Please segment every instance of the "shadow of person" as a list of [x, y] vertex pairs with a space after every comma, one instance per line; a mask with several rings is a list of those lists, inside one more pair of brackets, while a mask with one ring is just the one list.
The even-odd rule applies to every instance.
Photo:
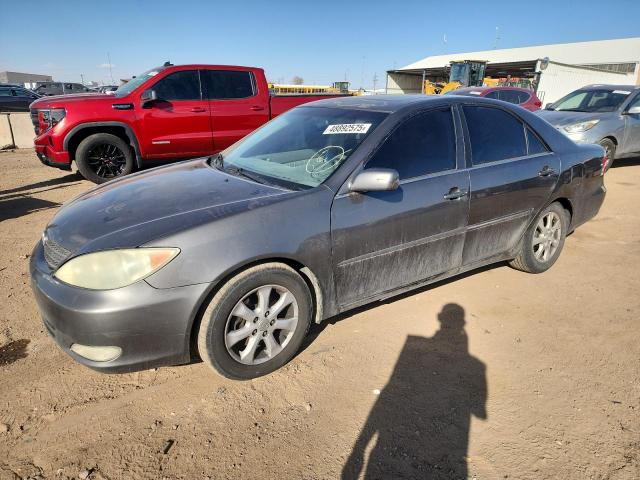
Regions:
[[[389, 382], [378, 397], [343, 469], [342, 478], [348, 480], [359, 478], [364, 471], [364, 479], [412, 478], [453, 480], [467, 478], [467, 451], [471, 416], [486, 420], [485, 402], [487, 393], [485, 365], [468, 353], [468, 340], [465, 330], [464, 308], [456, 304], [446, 304], [438, 315], [441, 327], [432, 338], [408, 336]], [[365, 466], [365, 452], [375, 439]]]

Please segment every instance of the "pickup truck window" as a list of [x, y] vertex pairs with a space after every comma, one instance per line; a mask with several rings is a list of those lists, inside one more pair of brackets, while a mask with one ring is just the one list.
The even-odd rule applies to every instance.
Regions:
[[159, 68], [155, 68], [157, 69], [152, 69], [134, 77], [126, 83], [118, 87], [115, 93], [115, 97], [122, 97], [127, 95], [145, 82], [159, 73], [163, 69]]
[[357, 148], [361, 143], [380, 123], [388, 113], [320, 107], [299, 107], [279, 116], [241, 141], [222, 152], [223, 168], [231, 173], [238, 172], [265, 179], [265, 183], [272, 183], [287, 188], [302, 189], [316, 187], [326, 180]]
[[255, 92], [253, 75], [248, 71], [226, 70], [201, 70], [201, 77], [203, 88], [203, 95], [209, 99], [235, 99], [246, 98], [254, 96]]
[[199, 75], [197, 70], [186, 70], [173, 73], [163, 78], [151, 87], [156, 91], [158, 99], [168, 101], [197, 100], [201, 100]]

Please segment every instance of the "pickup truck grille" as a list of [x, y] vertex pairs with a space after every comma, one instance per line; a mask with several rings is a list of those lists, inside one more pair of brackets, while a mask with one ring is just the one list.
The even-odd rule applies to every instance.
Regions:
[[43, 244], [44, 242], [44, 253], [45, 259], [48, 265], [53, 269], [55, 269], [63, 263], [70, 254], [71, 252], [49, 238], [45, 238]]

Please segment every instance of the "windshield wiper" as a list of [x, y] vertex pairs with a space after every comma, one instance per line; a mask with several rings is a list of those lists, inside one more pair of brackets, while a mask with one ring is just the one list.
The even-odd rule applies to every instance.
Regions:
[[236, 176], [240, 176], [261, 184], [265, 184], [266, 182], [256, 176], [253, 175], [244, 170], [242, 167], [229, 167], [222, 170], [225, 172]]

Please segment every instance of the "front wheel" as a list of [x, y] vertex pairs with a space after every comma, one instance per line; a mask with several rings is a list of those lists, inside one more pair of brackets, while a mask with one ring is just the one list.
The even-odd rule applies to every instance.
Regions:
[[278, 263], [269, 263], [250, 268], [230, 279], [214, 296], [204, 312], [198, 335], [198, 348], [201, 358], [220, 374], [231, 379], [250, 379], [270, 373], [286, 364], [299, 349], [311, 323], [313, 305], [310, 292], [305, 282], [297, 272], [286, 265]]
[[615, 158], [616, 149], [616, 145], [610, 138], [606, 138], [597, 143], [605, 149], [605, 153], [608, 159], [607, 167], [604, 173], [611, 167], [613, 163]]
[[103, 133], [99, 133], [88, 136], [80, 143], [76, 151], [75, 158], [78, 169], [84, 178], [97, 184], [103, 183], [112, 179], [126, 175], [132, 172], [134, 167], [134, 162], [133, 153], [130, 146], [121, 138], [111, 134]]
[[566, 210], [558, 203], [552, 203], [539, 214], [524, 235], [519, 255], [509, 263], [513, 268], [530, 273], [541, 273], [547, 270], [556, 262], [563, 248], [569, 225], [569, 216]]

